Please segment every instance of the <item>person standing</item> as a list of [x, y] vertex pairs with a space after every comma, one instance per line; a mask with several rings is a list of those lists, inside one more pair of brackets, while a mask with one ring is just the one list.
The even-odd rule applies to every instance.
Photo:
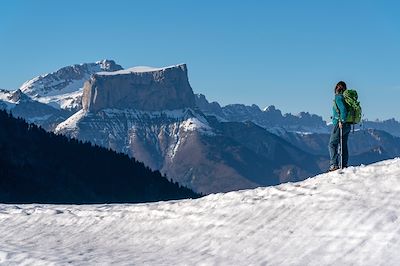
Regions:
[[[332, 115], [333, 128], [330, 137], [329, 145], [330, 163], [329, 171], [334, 171], [339, 169], [339, 160], [341, 160], [341, 165], [343, 168], [347, 167], [348, 161], [348, 147], [347, 143], [350, 131], [351, 131], [351, 124], [346, 122], [347, 115], [348, 111], [347, 111], [343, 95], [343, 91], [347, 90], [347, 84], [343, 81], [339, 81], [335, 87], [335, 96], [333, 106], [333, 117]], [[341, 154], [342, 158], [339, 158], [339, 147], [342, 149]]]

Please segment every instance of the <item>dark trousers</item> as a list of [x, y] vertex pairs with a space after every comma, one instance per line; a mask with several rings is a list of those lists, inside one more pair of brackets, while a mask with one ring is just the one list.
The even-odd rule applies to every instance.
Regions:
[[[340, 160], [339, 156], [340, 138], [340, 129], [338, 124], [336, 125], [335, 125], [331, 133], [329, 144], [330, 161], [330, 165], [337, 166], [339, 165], [339, 160]], [[343, 167], [347, 167], [348, 161], [348, 145], [347, 145], [349, 134], [351, 130], [351, 125], [347, 123], [344, 123], [343, 125], [342, 132], [343, 136], [342, 134], [343, 139], [342, 141], [343, 149], [342, 153], [343, 159]]]

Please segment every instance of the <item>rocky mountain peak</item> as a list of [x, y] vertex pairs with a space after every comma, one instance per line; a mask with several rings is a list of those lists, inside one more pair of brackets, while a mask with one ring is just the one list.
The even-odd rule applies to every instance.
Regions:
[[114, 60], [103, 59], [105, 60], [97, 61], [95, 64], [100, 66], [101, 69], [105, 71], [116, 71], [124, 69], [120, 66], [121, 65], [116, 64]]
[[15, 102], [20, 102], [21, 100], [23, 101], [27, 101], [31, 99], [19, 89], [17, 89], [17, 90], [11, 93], [8, 98], [9, 100], [14, 102], [17, 103]]
[[57, 71], [39, 76], [24, 83], [20, 88], [21, 91], [32, 97], [54, 96], [77, 91], [82, 88], [85, 81], [89, 79], [92, 74], [103, 71], [116, 71], [124, 69], [112, 60], [102, 60], [95, 63], [89, 63], [77, 64], [61, 68]]
[[187, 69], [186, 64], [182, 64], [162, 68], [142, 67], [135, 67], [124, 70], [109, 72], [100, 72], [93, 75], [90, 80], [86, 82], [84, 87], [82, 103], [84, 110], [95, 112], [105, 108], [128, 109], [134, 109], [148, 111], [170, 110], [186, 108], [193, 108], [195, 105], [195, 98], [191, 87], [188, 80]]

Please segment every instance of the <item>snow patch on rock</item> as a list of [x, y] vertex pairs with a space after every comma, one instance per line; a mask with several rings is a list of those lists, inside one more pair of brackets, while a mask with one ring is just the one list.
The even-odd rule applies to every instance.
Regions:
[[60, 130], [65, 129], [71, 130], [73, 131], [78, 129], [78, 123], [84, 116], [89, 115], [84, 110], [80, 110], [74, 114], [66, 120], [58, 125], [55, 130], [54, 132], [58, 134]]
[[138, 66], [122, 70], [110, 72], [99, 72], [95, 74], [97, 75], [121, 75], [135, 73], [155, 72], [160, 71], [164, 71], [168, 69], [175, 68], [181, 68], [186, 69], [186, 65], [184, 64], [176, 64], [178, 65], [173, 65], [159, 68], [155, 67], [145, 66]]

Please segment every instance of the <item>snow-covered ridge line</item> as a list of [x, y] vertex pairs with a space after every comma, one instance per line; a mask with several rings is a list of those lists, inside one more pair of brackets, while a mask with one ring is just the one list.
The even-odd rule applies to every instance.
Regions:
[[91, 75], [100, 72], [122, 70], [121, 66], [116, 64], [113, 60], [102, 60], [95, 63], [88, 63], [76, 64], [60, 68], [56, 71], [38, 76], [25, 82], [20, 88], [20, 90], [32, 97], [37, 98], [44, 96], [54, 96], [74, 92], [82, 88], [85, 81], [89, 79]]
[[110, 66], [110, 62], [115, 63], [113, 60], [104, 59], [102, 60], [97, 61], [94, 63], [80, 63], [62, 67], [58, 70], [43, 74], [40, 75], [34, 78], [23, 83], [21, 87], [20, 88], [21, 90], [31, 84], [42, 78], [43, 78], [57, 74], [64, 69], [68, 68], [72, 68], [73, 69], [78, 67], [82, 67], [86, 66], [88, 70], [95, 69], [103, 70], [104, 69], [108, 69]]
[[183, 118], [189, 114], [192, 115], [196, 112], [189, 108], [185, 109], [168, 110], [156, 111], [146, 111], [134, 109], [124, 109], [108, 108], [101, 111], [111, 116], [114, 115], [126, 114], [133, 115], [141, 116], [146, 115], [152, 118], [163, 117], [172, 118], [176, 119]]
[[[122, 116], [126, 118], [130, 121], [145, 119], [159, 119], [159, 118], [176, 120], [176, 122], [182, 122], [181, 127], [186, 131], [191, 131], [198, 130], [204, 133], [211, 133], [213, 131], [205, 117], [202, 116], [193, 110], [189, 108], [185, 109], [169, 110], [157, 111], [146, 111], [131, 109], [112, 109], [110, 108], [99, 111], [102, 117], [104, 115], [111, 119], [113, 118], [117, 118]], [[83, 117], [88, 116], [93, 116], [97, 115], [92, 113], [84, 110], [80, 110], [65, 121], [59, 124], [54, 132], [58, 132], [64, 129], [76, 129], [79, 122]]]
[[181, 68], [185, 69], [186, 68], [186, 64], [182, 63], [180, 64], [163, 67], [158, 67], [142, 66], [138, 66], [122, 70], [110, 72], [97, 72], [96, 75], [108, 75], [106, 76], [115, 75], [119, 75], [137, 73], [142, 73], [151, 72], [164, 71], [168, 69], [175, 68]]

